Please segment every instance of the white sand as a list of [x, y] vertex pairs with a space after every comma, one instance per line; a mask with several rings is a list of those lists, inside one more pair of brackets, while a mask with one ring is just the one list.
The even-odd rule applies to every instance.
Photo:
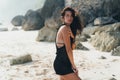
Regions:
[[[53, 67], [53, 61], [55, 57], [55, 45], [52, 41], [51, 43], [47, 42], [36, 42], [35, 40], [38, 34], [38, 31], [24, 31], [20, 30], [22, 31], [14, 31], [0, 32], [0, 80], [59, 80], [59, 78], [55, 73]], [[118, 80], [120, 80], [120, 57], [115, 56], [111, 56], [111, 53], [97, 51], [87, 42], [82, 43], [82, 44], [90, 49], [90, 51], [74, 50], [74, 54], [75, 62], [78, 68], [79, 72], [79, 76], [84, 80], [109, 80], [110, 78], [114, 78]], [[32, 55], [33, 62], [28, 63], [24, 64], [17, 65], [11, 66], [9, 64], [9, 59], [10, 59], [14, 57], [26, 54], [28, 53]], [[102, 56], [106, 57], [106, 59], [101, 59], [101, 55]]]

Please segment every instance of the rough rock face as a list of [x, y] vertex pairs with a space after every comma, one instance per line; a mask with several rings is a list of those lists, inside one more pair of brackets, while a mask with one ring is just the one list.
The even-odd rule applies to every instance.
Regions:
[[117, 20], [116, 20], [111, 17], [99, 17], [95, 19], [94, 22], [95, 27], [96, 26], [100, 26], [108, 24], [111, 24], [117, 22]]
[[112, 53], [113, 56], [120, 56], [120, 46], [119, 46], [113, 50]]
[[[99, 32], [99, 30], [96, 32], [94, 37], [92, 37], [90, 41], [93, 46], [98, 50], [103, 51], [108, 51], [108, 52], [112, 50], [118, 46], [120, 46], [120, 35], [119, 37], [120, 33], [120, 23], [114, 23], [116, 24], [109, 25], [109, 27], [104, 26], [102, 27], [101, 28], [105, 30], [102, 31], [101, 29]], [[100, 30], [100, 26], [99, 28]]]
[[51, 19], [47, 19], [45, 23], [45, 26], [41, 29], [39, 31], [38, 35], [36, 39], [38, 41], [47, 41], [51, 42], [55, 41], [55, 39], [57, 31], [58, 25], [54, 20], [53, 18], [49, 18]]
[[99, 31], [100, 32], [104, 31], [111, 27], [111, 25], [106, 25], [103, 27], [104, 26], [101, 27], [99, 26], [94, 29], [93, 34], [93, 35], [97, 32]]
[[23, 24], [25, 20], [24, 16], [20, 15], [17, 15], [19, 16], [15, 16], [12, 20], [11, 23], [15, 26], [22, 26], [22, 24]]
[[82, 32], [84, 34], [93, 35], [94, 34], [96, 29], [98, 29], [99, 26], [95, 26], [93, 27], [85, 27]]
[[51, 41], [49, 42], [54, 41], [55, 41], [55, 40], [57, 29], [62, 22], [61, 21], [61, 16], [60, 18], [61, 14], [61, 10], [63, 9], [64, 5], [64, 0], [46, 0], [46, 1], [42, 9], [38, 10], [38, 11], [41, 16], [45, 21], [44, 25], [45, 25], [39, 32], [38, 36], [36, 40], [39, 41]]
[[41, 28], [44, 24], [44, 21], [43, 20], [37, 11], [29, 10], [26, 14], [25, 16], [25, 20], [23, 25], [22, 26], [23, 29], [27, 31], [30, 30], [37, 30]]
[[[64, 4], [64, 0], [46, 0], [42, 8], [39, 9], [35, 11], [31, 10], [27, 11], [26, 15], [23, 17], [22, 18], [17, 16], [17, 19], [16, 16], [14, 20], [14, 17], [12, 21], [11, 21], [13, 25], [17, 26], [21, 26], [22, 24], [22, 28], [27, 31], [30, 30], [37, 30], [41, 29], [44, 25], [44, 21], [45, 23], [46, 19], [51, 18], [51, 17], [55, 19], [56, 23], [57, 21], [59, 25], [61, 23], [60, 20], [59, 16], [60, 18], [60, 13], [61, 9], [63, 9], [65, 2]], [[25, 20], [22, 19], [25, 18]]]
[[[63, 8], [64, 6], [64, 0], [46, 0], [44, 5], [43, 8], [38, 10], [39, 13], [43, 20], [44, 20], [51, 17], [56, 9], [59, 7], [59, 8]], [[58, 11], [58, 13], [59, 13], [59, 12]]]
[[120, 8], [119, 3], [120, 5], [120, 0], [72, 0], [68, 1], [66, 0], [66, 4], [68, 5], [68, 4], [79, 11], [83, 19], [85, 25], [86, 24], [93, 22], [95, 18], [100, 17], [112, 17], [117, 20], [120, 21], [120, 14], [119, 16], [120, 12]]
[[54, 20], [59, 26], [61, 23], [61, 16], [60, 18], [61, 14], [61, 11], [64, 7], [65, 5], [64, 0], [46, 0], [44, 5], [42, 9], [37, 10], [37, 11], [40, 15], [44, 21], [45, 21], [50, 18], [54, 19]]

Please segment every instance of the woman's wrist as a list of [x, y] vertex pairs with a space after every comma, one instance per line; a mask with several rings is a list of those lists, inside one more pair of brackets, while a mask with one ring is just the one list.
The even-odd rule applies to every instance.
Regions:
[[75, 64], [72, 64], [72, 68], [76, 68]]

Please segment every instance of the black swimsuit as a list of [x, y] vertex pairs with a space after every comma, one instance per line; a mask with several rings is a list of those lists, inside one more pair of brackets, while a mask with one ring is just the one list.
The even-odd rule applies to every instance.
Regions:
[[[54, 61], [54, 65], [53, 66], [54, 66], [54, 70], [55, 70], [56, 74], [59, 74], [59, 75], [65, 75], [65, 74], [73, 73], [74, 71], [72, 70], [72, 67], [66, 51], [67, 52], [65, 47], [65, 43], [63, 47], [58, 48], [57, 45], [56, 45], [57, 52], [56, 52], [56, 57]], [[55, 43], [56, 44], [56, 43]]]

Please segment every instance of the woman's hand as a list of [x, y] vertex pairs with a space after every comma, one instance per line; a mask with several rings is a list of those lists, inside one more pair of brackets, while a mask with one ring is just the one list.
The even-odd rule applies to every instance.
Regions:
[[73, 64], [72, 68], [76, 75], [78, 75], [78, 70], [76, 66], [74, 65]]

